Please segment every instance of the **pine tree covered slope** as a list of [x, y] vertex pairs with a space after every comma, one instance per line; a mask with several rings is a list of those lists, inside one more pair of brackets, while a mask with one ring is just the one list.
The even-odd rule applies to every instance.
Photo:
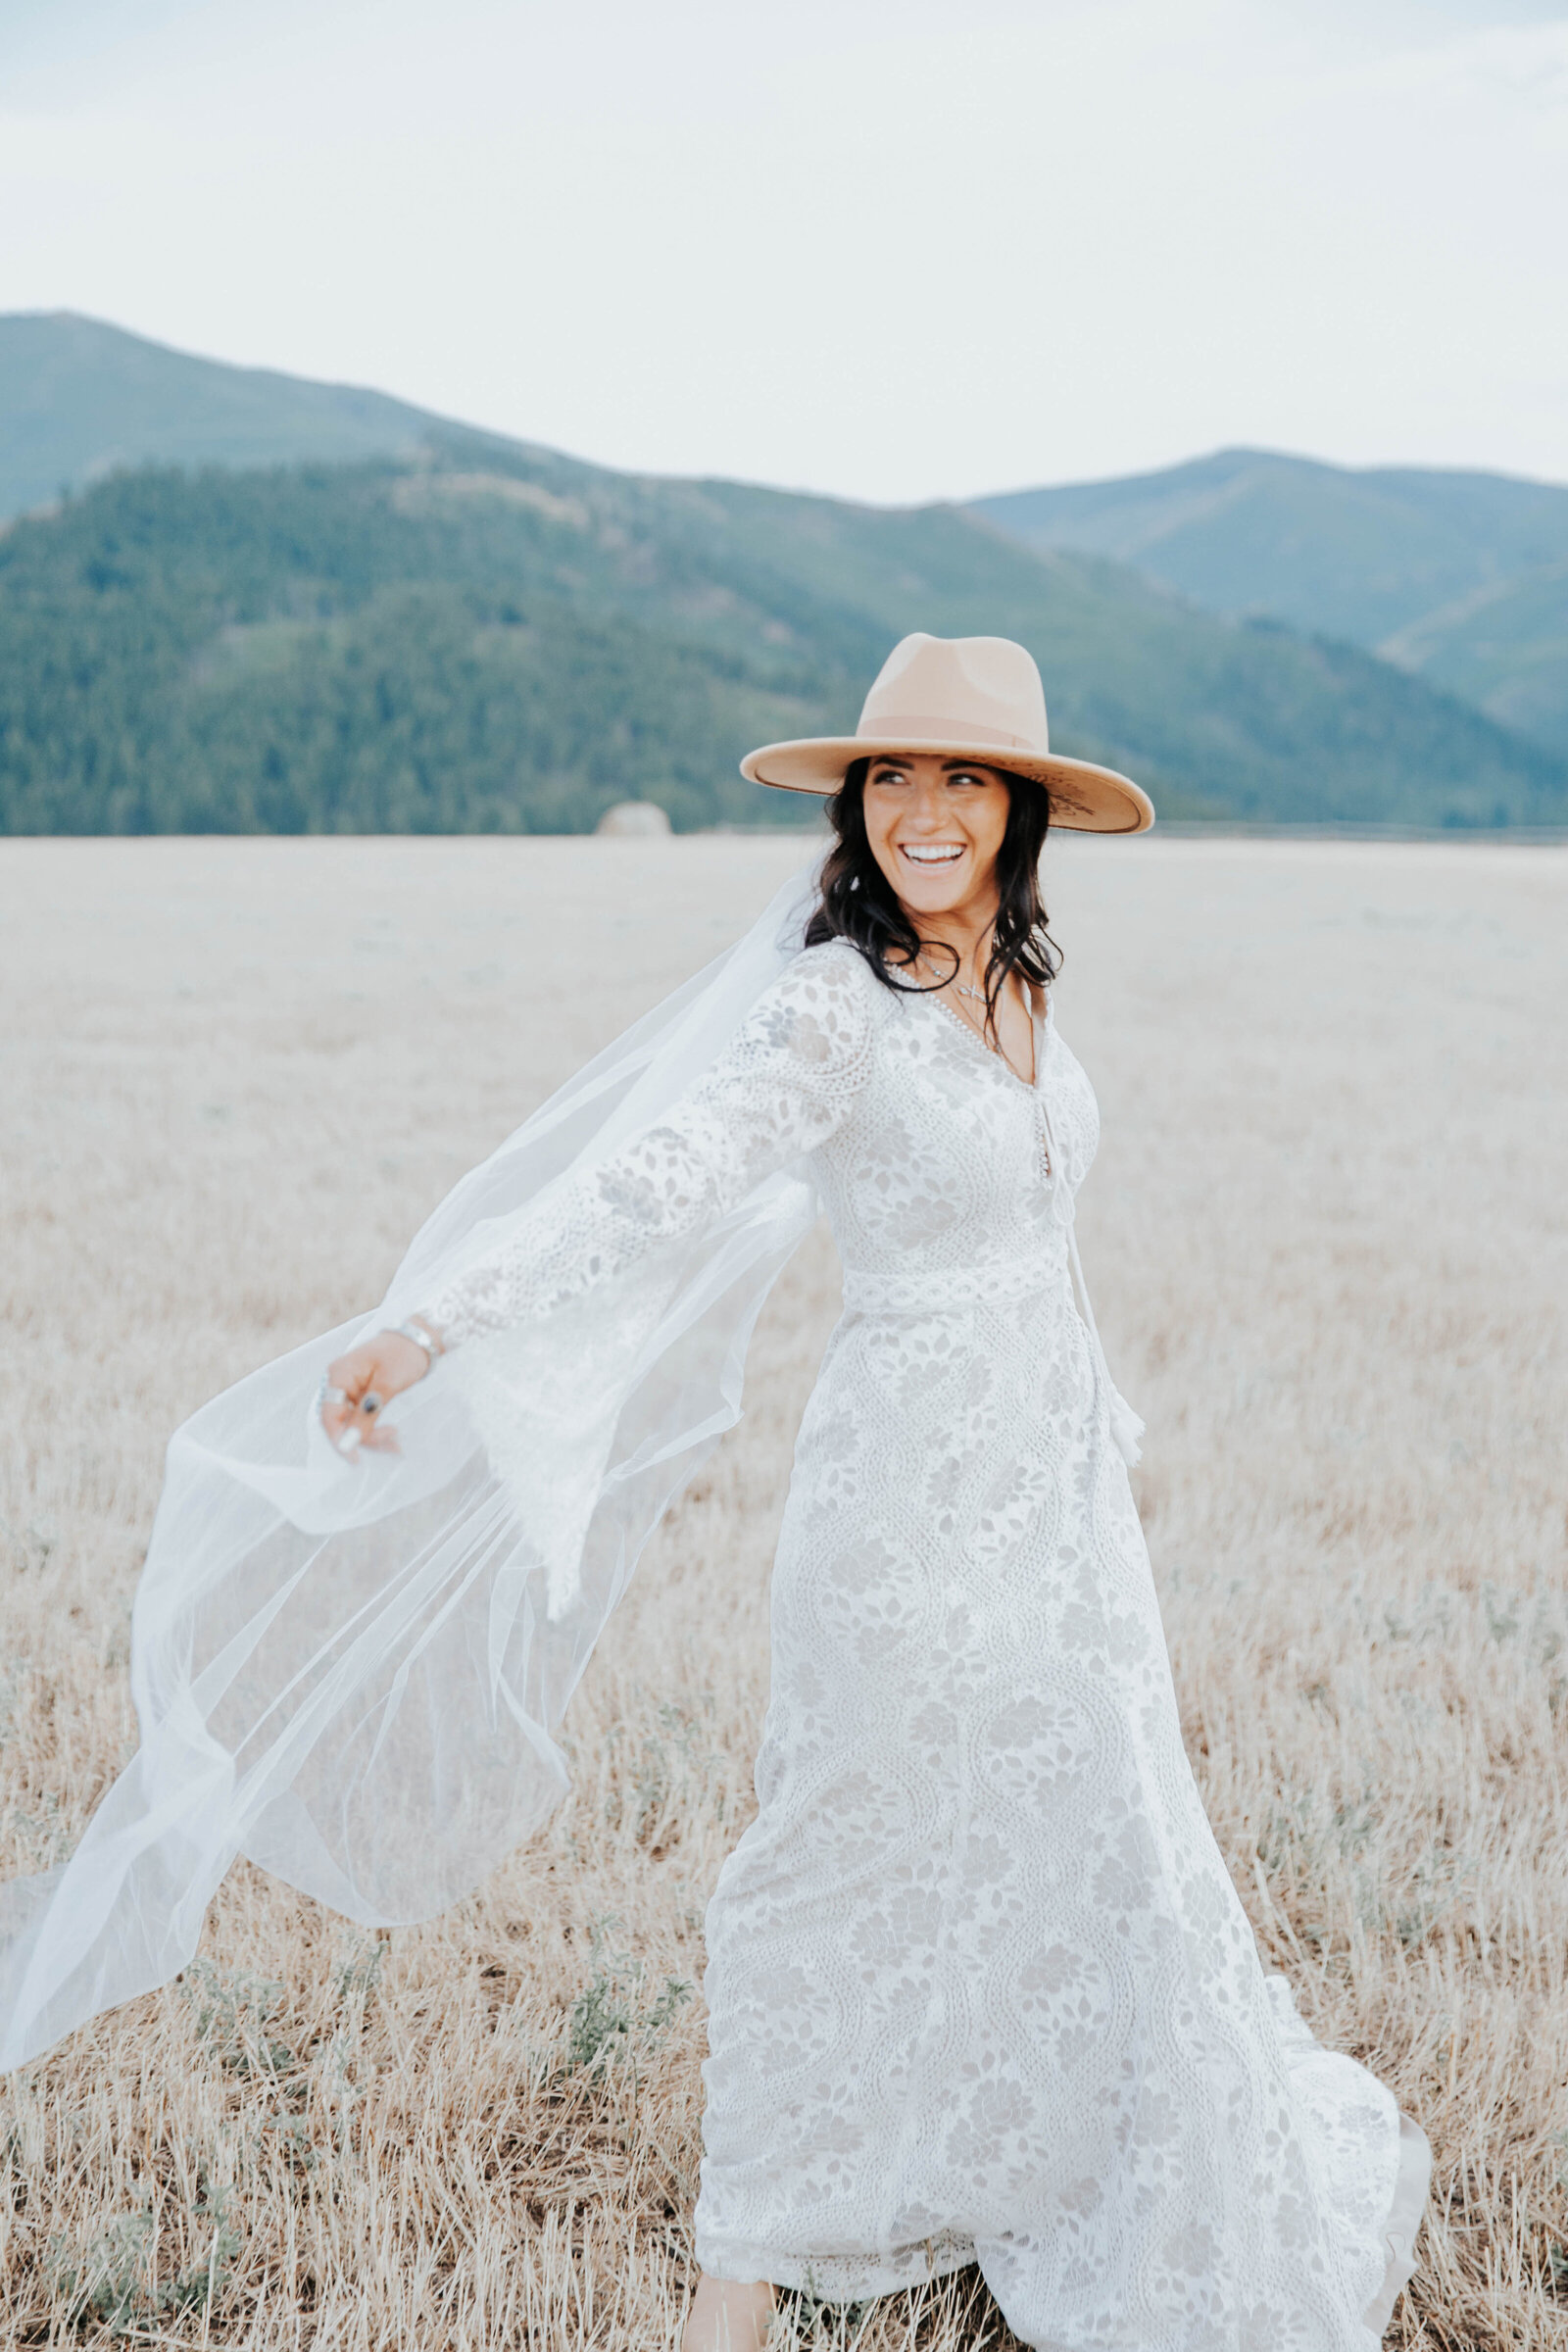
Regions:
[[1568, 818], [1568, 766], [1353, 648], [1220, 621], [1096, 557], [1033, 552], [957, 508], [888, 512], [729, 484], [641, 480], [469, 434], [433, 435], [420, 460], [234, 471], [149, 469], [119, 475], [0, 536], [0, 828], [14, 832], [581, 829], [629, 793], [662, 801], [678, 824], [804, 820], [815, 805], [747, 786], [734, 771], [742, 751], [770, 736], [849, 727], [887, 647], [907, 628], [1006, 633], [1030, 645], [1045, 673], [1055, 743], [1139, 774], [1165, 809], [1299, 821], [1555, 822]]
[[1222, 615], [1266, 612], [1296, 627], [1358, 643], [1560, 753], [1568, 753], [1568, 487], [1492, 474], [1400, 467], [1348, 469], [1266, 451], [1237, 449], [1145, 475], [1007, 494], [976, 502], [975, 510], [1036, 551], [1068, 547], [1127, 564]]

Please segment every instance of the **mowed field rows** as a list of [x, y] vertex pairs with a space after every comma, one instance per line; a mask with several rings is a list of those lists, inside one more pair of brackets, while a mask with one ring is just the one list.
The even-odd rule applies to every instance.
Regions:
[[[1389, 2340], [1451, 2348], [1568, 2346], [1568, 1843], [1564, 1300], [1568, 1298], [1568, 854], [1550, 849], [1173, 840], [1052, 842], [1047, 861], [1063, 1030], [1098, 1083], [1106, 1131], [1080, 1226], [1109, 1357], [1150, 1427], [1137, 1485], [1164, 1605], [1192, 1760], [1243, 1900], [1314, 2029], [1372, 2064], [1431, 2133], [1439, 2170], [1420, 2272]], [[833, 1253], [818, 1234], [781, 1281], [755, 1348], [747, 1417], [659, 1537], [570, 1715], [576, 1788], [550, 1829], [456, 1912], [423, 1928], [368, 1936], [242, 1867], [215, 1903], [199, 1967], [0, 2085], [0, 2294], [8, 2342], [663, 2351], [677, 2341], [699, 2157], [703, 1902], [744, 1821], [767, 1674], [765, 1587], [796, 1420], [837, 1305]], [[375, 1301], [412, 1229], [444, 1189], [589, 1053], [746, 925], [802, 847], [760, 839], [8, 842], [0, 846], [3, 1094], [0, 1868], [36, 1871], [61, 1857], [135, 1740], [126, 1671], [130, 1599], [172, 1426], [253, 1365]], [[783, 2340], [950, 2352], [1010, 2342], [973, 2278], [855, 2313], [789, 2308]]]

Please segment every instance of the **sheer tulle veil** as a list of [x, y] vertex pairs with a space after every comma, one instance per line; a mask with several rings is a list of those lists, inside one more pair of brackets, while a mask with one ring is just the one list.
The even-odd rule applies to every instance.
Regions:
[[558, 1734], [567, 1701], [659, 1517], [739, 1412], [744, 1360], [753, 1323], [777, 1273], [815, 1218], [817, 1199], [804, 1170], [769, 1178], [724, 1218], [604, 1282], [531, 1328], [470, 1343], [389, 1407], [404, 1452], [343, 1462], [321, 1435], [314, 1400], [325, 1364], [358, 1340], [416, 1309], [466, 1268], [516, 1238], [555, 1186], [652, 1123], [709, 1064], [799, 950], [817, 891], [810, 866], [793, 876], [742, 940], [597, 1056], [452, 1192], [419, 1232], [377, 1311], [312, 1342], [237, 1384], [176, 1431], [133, 1616], [132, 1688], [143, 1742], [62, 1868], [0, 1887], [0, 2068], [24, 2064], [94, 2014], [172, 1979], [194, 1955], [208, 1902], [238, 1854], [364, 1925], [410, 1924], [457, 1900], [548, 1817], [568, 1785]]

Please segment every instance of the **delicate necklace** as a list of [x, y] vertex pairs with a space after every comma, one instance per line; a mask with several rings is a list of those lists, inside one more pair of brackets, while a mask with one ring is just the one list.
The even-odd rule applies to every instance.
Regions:
[[[1003, 1061], [1016, 1079], [1019, 1075], [996, 1039], [971, 1016], [954, 1007], [946, 1007], [948, 1018], [958, 1022], [977, 1038], [986, 1051]], [[1033, 1087], [1039, 1106], [1039, 1140], [1043, 1171], [1048, 1183], [1054, 1180], [1054, 1172], [1050, 1133], [1039, 1090], [1038, 1041]], [[913, 958], [914, 969], [925, 967], [934, 982], [933, 995], [952, 988], [955, 993], [988, 1004], [988, 1000], [983, 990], [956, 981], [955, 976], [944, 979], [925, 963], [923, 951]]]
[[962, 982], [956, 978], [956, 968], [955, 974], [944, 977], [933, 969], [926, 960], [923, 949], [915, 958], [916, 964], [927, 971], [936, 989], [952, 989], [954, 994], [986, 1005], [990, 1002], [984, 989]]
[[948, 1016], [961, 1023], [991, 1054], [1005, 1060], [1000, 1042], [992, 1031], [990, 1002], [984, 990], [957, 980], [956, 971], [946, 976], [936, 971], [926, 960], [923, 950], [914, 959], [914, 968], [925, 971], [933, 982], [932, 993], [940, 998], [948, 994], [968, 999], [984, 1008], [984, 1020], [961, 1004], [947, 1005]]

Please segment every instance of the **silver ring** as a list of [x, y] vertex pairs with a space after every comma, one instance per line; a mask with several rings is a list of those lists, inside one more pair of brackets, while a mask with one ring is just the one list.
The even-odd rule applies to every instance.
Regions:
[[384, 1400], [372, 1391], [367, 1391], [361, 1399], [359, 1409], [371, 1416], [380, 1409]]
[[346, 1394], [342, 1388], [332, 1384], [323, 1376], [318, 1391], [318, 1400], [320, 1405], [339, 1404], [347, 1401]]

